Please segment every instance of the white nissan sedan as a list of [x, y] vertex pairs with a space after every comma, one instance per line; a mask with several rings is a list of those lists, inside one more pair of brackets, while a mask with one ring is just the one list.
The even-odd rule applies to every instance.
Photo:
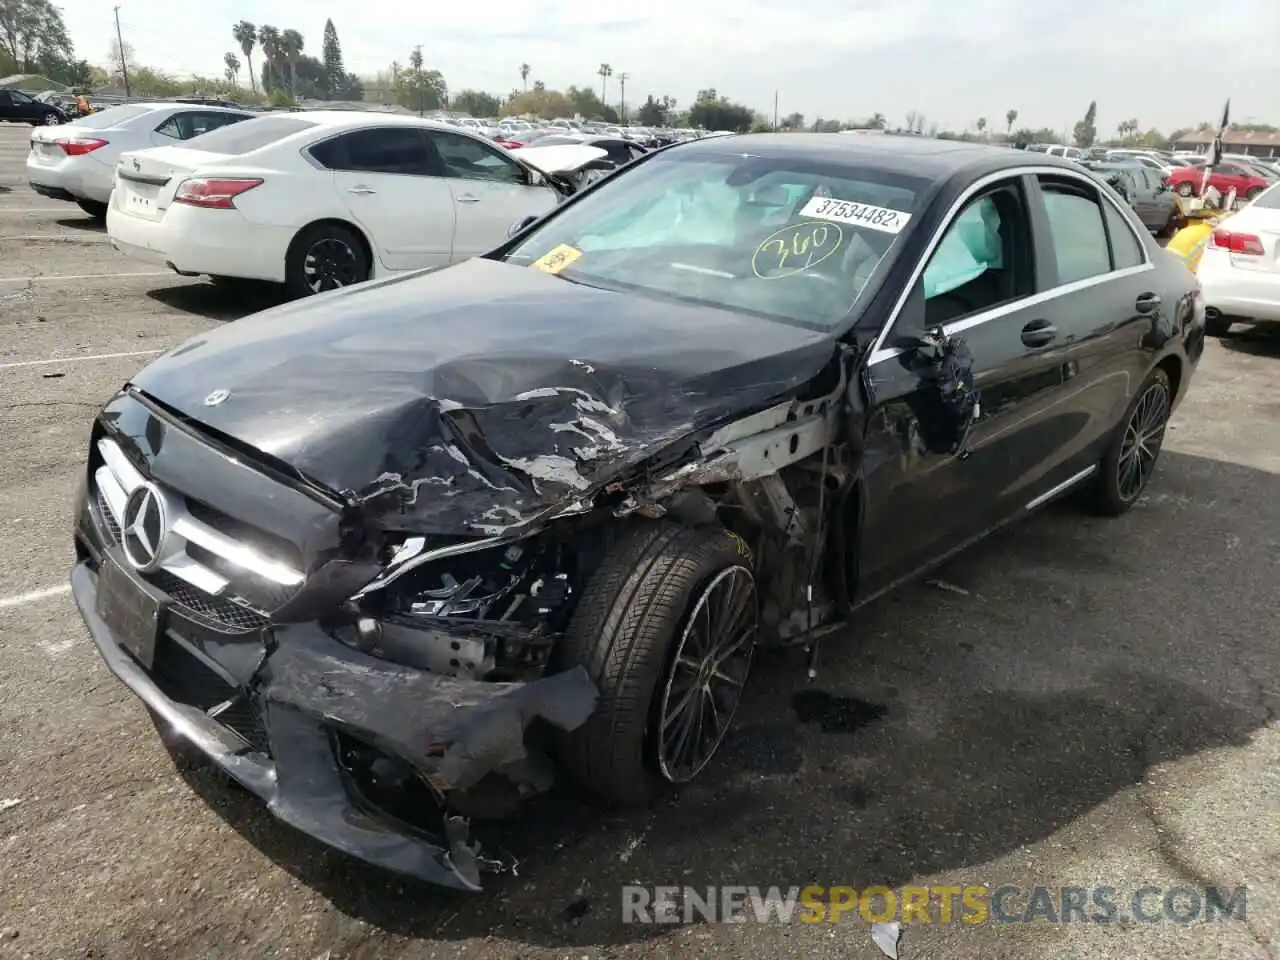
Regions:
[[171, 102], [133, 103], [112, 107], [62, 125], [34, 128], [30, 138], [30, 150], [26, 163], [27, 178], [33, 191], [49, 198], [74, 202], [93, 218], [105, 218], [118, 159], [125, 152], [185, 141], [220, 127], [259, 115], [252, 112], [227, 108]]
[[1196, 271], [1203, 292], [1207, 314], [1206, 330], [1212, 336], [1226, 335], [1236, 320], [1261, 324], [1280, 324], [1280, 183], [1270, 187], [1239, 211], [1222, 220], [1212, 234], [1203, 252]]
[[278, 282], [296, 296], [324, 292], [392, 273], [445, 265], [486, 252], [501, 243], [514, 223], [540, 216], [556, 206], [565, 190], [555, 174], [484, 139], [447, 124], [415, 117], [348, 111], [318, 111], [265, 115], [176, 145], [125, 154], [119, 161], [107, 225], [111, 243], [120, 252], [182, 274]]

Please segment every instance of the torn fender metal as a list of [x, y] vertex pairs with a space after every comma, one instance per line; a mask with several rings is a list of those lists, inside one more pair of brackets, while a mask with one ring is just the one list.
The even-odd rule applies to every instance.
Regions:
[[[135, 377], [134, 386], [195, 422], [285, 464], [346, 501], [356, 525], [419, 534], [479, 537], [503, 534], [592, 493], [670, 446], [800, 389], [830, 363], [838, 348], [830, 334], [715, 308], [636, 296], [574, 283], [524, 267], [478, 258], [438, 271], [376, 282], [266, 311], [198, 337], [157, 360]], [[215, 390], [227, 394], [216, 406], [203, 403]]]
[[517, 148], [509, 152], [530, 166], [548, 175], [574, 174], [593, 164], [607, 158], [607, 151], [599, 147], [567, 144], [541, 147], [534, 146]]

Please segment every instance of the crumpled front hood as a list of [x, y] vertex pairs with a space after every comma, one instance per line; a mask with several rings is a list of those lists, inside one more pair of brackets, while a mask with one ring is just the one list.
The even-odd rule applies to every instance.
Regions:
[[162, 403], [223, 434], [259, 449], [366, 507], [387, 527], [430, 533], [494, 533], [596, 485], [693, 430], [793, 390], [814, 376], [832, 358], [833, 342], [824, 334], [724, 311], [589, 288], [530, 269], [477, 258], [446, 269], [372, 283], [278, 307], [192, 339], [158, 359], [135, 377], [132, 384]]

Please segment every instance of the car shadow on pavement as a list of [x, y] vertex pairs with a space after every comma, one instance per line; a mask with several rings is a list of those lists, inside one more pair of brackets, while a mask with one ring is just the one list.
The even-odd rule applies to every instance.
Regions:
[[106, 226], [104, 221], [91, 218], [87, 217], [75, 217], [61, 218], [55, 221], [59, 226], [71, 229], [101, 234], [106, 234]]
[[387, 875], [329, 850], [270, 819], [259, 802], [203, 767], [183, 774], [192, 788], [266, 856], [349, 915], [395, 936], [447, 940], [486, 937], [556, 947], [620, 944], [673, 935], [671, 926], [621, 923], [622, 885], [892, 886], [951, 870], [991, 870], [993, 861], [1044, 839], [1142, 781], [1150, 767], [1217, 747], [1241, 744], [1276, 715], [1280, 662], [1257, 641], [1271, 614], [1268, 598], [1240, 583], [1229, 608], [1207, 598], [1230, 589], [1241, 564], [1266, 566], [1267, 545], [1248, 533], [1280, 523], [1280, 476], [1192, 456], [1168, 453], [1149, 492], [1128, 516], [1110, 521], [1090, 518], [1067, 502], [991, 539], [935, 573], [858, 612], [857, 627], [826, 642], [817, 681], [807, 682], [800, 650], [769, 654], [756, 670], [730, 739], [702, 779], [646, 810], [603, 811], [569, 784], [532, 803], [514, 820], [472, 826], [475, 837], [519, 862], [518, 873], [497, 877], [477, 896], [453, 894]]
[[1259, 356], [1280, 358], [1280, 324], [1260, 324], [1239, 327], [1218, 339], [1225, 349]]
[[281, 285], [248, 281], [236, 283], [218, 284], [206, 281], [158, 288], [146, 292], [147, 296], [176, 310], [218, 321], [232, 321], [286, 302], [287, 298]]

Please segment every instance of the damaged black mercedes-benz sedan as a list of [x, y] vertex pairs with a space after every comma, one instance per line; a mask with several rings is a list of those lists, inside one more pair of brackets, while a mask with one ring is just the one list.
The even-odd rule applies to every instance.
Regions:
[[101, 654], [177, 744], [203, 754], [266, 802], [274, 816], [366, 861], [445, 885], [474, 890], [493, 863], [469, 836], [469, 819], [510, 809], [567, 770], [610, 802], [640, 802], [701, 772], [725, 736], [757, 645], [807, 645], [812, 672], [819, 639], [871, 598], [1005, 523], [1071, 490], [1112, 515], [1135, 503], [1152, 473], [1170, 413], [1184, 395], [1204, 342], [1204, 310], [1193, 275], [1158, 248], [1117, 195], [1075, 166], [1037, 155], [915, 138], [777, 135], [716, 138], [659, 151], [579, 194], [484, 258], [291, 303], [192, 339], [144, 368], [94, 421], [76, 531], [75, 598]]

